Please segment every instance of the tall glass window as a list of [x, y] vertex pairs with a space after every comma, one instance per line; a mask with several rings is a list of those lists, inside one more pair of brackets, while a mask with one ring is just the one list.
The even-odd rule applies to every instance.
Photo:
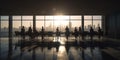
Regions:
[[21, 16], [13, 16], [13, 35], [15, 31], [21, 31]]
[[0, 36], [3, 37], [8, 37], [8, 33], [9, 29], [8, 26], [9, 20], [9, 16], [1, 16], [1, 20], [0, 18], [1, 22], [0, 25], [1, 23], [0, 27], [1, 25], [1, 29]]
[[53, 20], [53, 16], [45, 16], [45, 27], [46, 31], [53, 31], [53, 22], [54, 24]]
[[102, 23], [101, 25], [102, 21], [101, 23], [102, 19], [102, 16], [93, 16], [93, 27], [96, 32], [98, 29], [98, 27], [102, 28]]
[[79, 27], [81, 27], [81, 16], [70, 16], [70, 23], [69, 23], [71, 27], [71, 31], [75, 31], [74, 30], [76, 26], [78, 30]]
[[26, 27], [25, 28], [25, 30], [28, 30], [29, 27], [33, 28], [33, 16], [22, 16], [22, 26]]
[[59, 27], [59, 29], [61, 32], [65, 32], [65, 29], [67, 25], [69, 28], [69, 16], [54, 16], [54, 31], [56, 31], [56, 28]]
[[90, 16], [87, 15], [85, 16], [84, 17], [84, 27], [85, 31], [89, 31], [90, 27], [91, 27], [96, 31], [97, 31], [99, 26], [100, 27], [102, 28], [101, 20], [102, 22], [102, 16], [98, 15], [88, 15]]
[[89, 31], [90, 27], [92, 27], [92, 16], [87, 15], [89, 16], [84, 16], [84, 29], [85, 31]]
[[42, 26], [45, 27], [45, 25], [44, 16], [36, 16], [36, 29], [39, 31], [41, 31]]
[[[82, 23], [81, 25], [82, 20], [82, 16], [80, 15], [69, 15], [71, 16], [65, 15], [59, 15], [61, 16], [57, 15], [48, 15], [42, 16], [44, 15], [37, 15], [39, 16], [35, 16], [36, 20], [35, 23], [36, 21], [36, 27], [37, 31], [40, 31], [42, 27], [42, 25], [45, 29], [45, 31], [50, 31], [55, 32], [57, 27], [59, 27], [59, 29], [61, 32], [65, 32], [66, 25], [67, 26], [71, 29], [69, 30], [73, 32], [75, 27], [77, 27], [77, 30], [80, 26], [81, 28]], [[33, 29], [33, 16], [13, 16], [12, 23], [13, 21], [13, 34], [15, 30], [16, 31], [20, 31], [21, 30], [21, 26], [25, 26], [25, 30], [27, 31], [29, 27], [32, 27]], [[90, 27], [94, 27], [93, 28], [96, 32], [99, 26], [100, 27], [102, 28], [102, 23], [101, 25], [102, 17], [101, 15], [85, 15], [84, 18], [84, 29], [85, 31], [89, 31]], [[1, 36], [5, 35], [3, 36], [8, 36], [8, 30], [9, 16], [1, 16], [1, 20], [0, 18], [1, 22], [0, 24], [1, 26], [1, 31], [0, 33], [2, 34], [0, 34]], [[3, 33], [4, 31], [4, 35]]]

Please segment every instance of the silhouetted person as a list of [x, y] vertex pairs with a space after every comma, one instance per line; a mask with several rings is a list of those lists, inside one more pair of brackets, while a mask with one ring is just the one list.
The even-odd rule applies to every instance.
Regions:
[[94, 31], [92, 27], [90, 27], [90, 33], [91, 41], [93, 39]]
[[57, 26], [56, 33], [57, 39], [59, 39], [60, 33], [59, 28]]
[[98, 28], [98, 38], [100, 39], [103, 33], [101, 28], [99, 26]]
[[82, 33], [82, 30], [80, 26], [79, 28], [79, 35], [83, 34]]
[[44, 27], [42, 25], [41, 33], [42, 41], [44, 39], [45, 31]]
[[66, 26], [65, 30], [65, 34], [67, 41], [70, 34], [70, 32], [68, 26]]
[[24, 26], [22, 26], [21, 31], [21, 35], [24, 40], [25, 38], [25, 30]]
[[78, 36], [78, 32], [77, 27], [75, 27], [74, 32], [75, 40]]
[[28, 31], [28, 35], [31, 39], [33, 37], [32, 34], [32, 29], [33, 28], [29, 27]]

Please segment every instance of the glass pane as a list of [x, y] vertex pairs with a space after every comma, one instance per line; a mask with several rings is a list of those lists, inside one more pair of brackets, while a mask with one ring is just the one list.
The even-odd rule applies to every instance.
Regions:
[[53, 21], [46, 21], [45, 23], [46, 29], [44, 30], [49, 31], [53, 31]]
[[1, 21], [1, 29], [0, 36], [4, 37], [8, 37], [8, 32], [9, 30], [8, 25], [8, 21]]
[[85, 31], [89, 31], [89, 30], [92, 25], [92, 21], [84, 21], [84, 29]]
[[70, 19], [81, 19], [81, 16], [70, 16]]
[[101, 20], [97, 21], [99, 20], [95, 21], [94, 19], [93, 23], [93, 27], [95, 30], [96, 32], [99, 26], [100, 28], [101, 26]]
[[54, 21], [54, 32], [58, 26], [61, 32], [65, 32], [65, 29], [67, 25], [69, 28], [69, 21]]
[[22, 16], [23, 19], [33, 19], [33, 16]]
[[21, 31], [21, 21], [13, 21], [13, 36], [15, 36], [15, 31]]
[[45, 19], [53, 19], [53, 16], [45, 16]]
[[13, 20], [21, 20], [21, 16], [13, 16]]
[[92, 19], [92, 16], [84, 16], [84, 19]]
[[21, 21], [13, 21], [13, 31], [20, 31], [21, 29]]
[[102, 19], [102, 16], [93, 16], [93, 19]]
[[1, 20], [8, 20], [9, 18], [9, 16], [1, 16]]
[[13, 16], [13, 19], [21, 19], [21, 16]]
[[36, 19], [38, 20], [41, 19], [39, 20], [44, 20], [44, 16], [36, 16]]
[[81, 27], [81, 21], [71, 21], [70, 25], [71, 27], [71, 31], [74, 31], [74, 28], [77, 27], [77, 28]]
[[44, 21], [36, 21], [36, 28], [39, 32], [42, 27], [43, 26], [44, 28]]
[[33, 27], [33, 21], [22, 21], [22, 26], [24, 26], [27, 31], [29, 27]]
[[33, 16], [22, 16], [22, 20], [25, 21], [25, 20], [28, 21], [32, 21], [33, 20]]
[[1, 28], [8, 28], [8, 21], [1, 21]]

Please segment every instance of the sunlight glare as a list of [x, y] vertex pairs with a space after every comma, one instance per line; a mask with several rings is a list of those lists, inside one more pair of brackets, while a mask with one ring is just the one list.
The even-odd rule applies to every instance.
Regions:
[[67, 19], [69, 19], [69, 16], [54, 16], [54, 22], [56, 26], [62, 25], [66, 25], [68, 24], [64, 21]]

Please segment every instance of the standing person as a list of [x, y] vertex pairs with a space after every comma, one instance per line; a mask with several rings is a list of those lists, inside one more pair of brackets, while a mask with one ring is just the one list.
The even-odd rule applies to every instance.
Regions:
[[90, 27], [90, 33], [91, 41], [93, 39], [94, 31], [92, 27]]
[[22, 26], [21, 31], [21, 35], [24, 40], [25, 38], [25, 28], [26, 27]]
[[57, 27], [56, 31], [57, 41], [59, 39], [60, 33], [59, 28]]
[[77, 27], [75, 27], [74, 32], [75, 39], [77, 39], [78, 35], [78, 32]]
[[30, 36], [30, 38], [34, 37], [32, 35], [32, 29], [33, 28], [29, 27], [28, 31], [28, 35]]
[[65, 34], [67, 41], [70, 34], [70, 32], [68, 26], [66, 26], [65, 30]]
[[42, 41], [44, 39], [45, 31], [44, 27], [42, 25], [41, 33]]
[[98, 28], [98, 38], [100, 39], [102, 35], [102, 33], [103, 33], [101, 28], [99, 26]]
[[80, 26], [79, 28], [79, 36], [83, 35], [82, 34], [82, 30]]

